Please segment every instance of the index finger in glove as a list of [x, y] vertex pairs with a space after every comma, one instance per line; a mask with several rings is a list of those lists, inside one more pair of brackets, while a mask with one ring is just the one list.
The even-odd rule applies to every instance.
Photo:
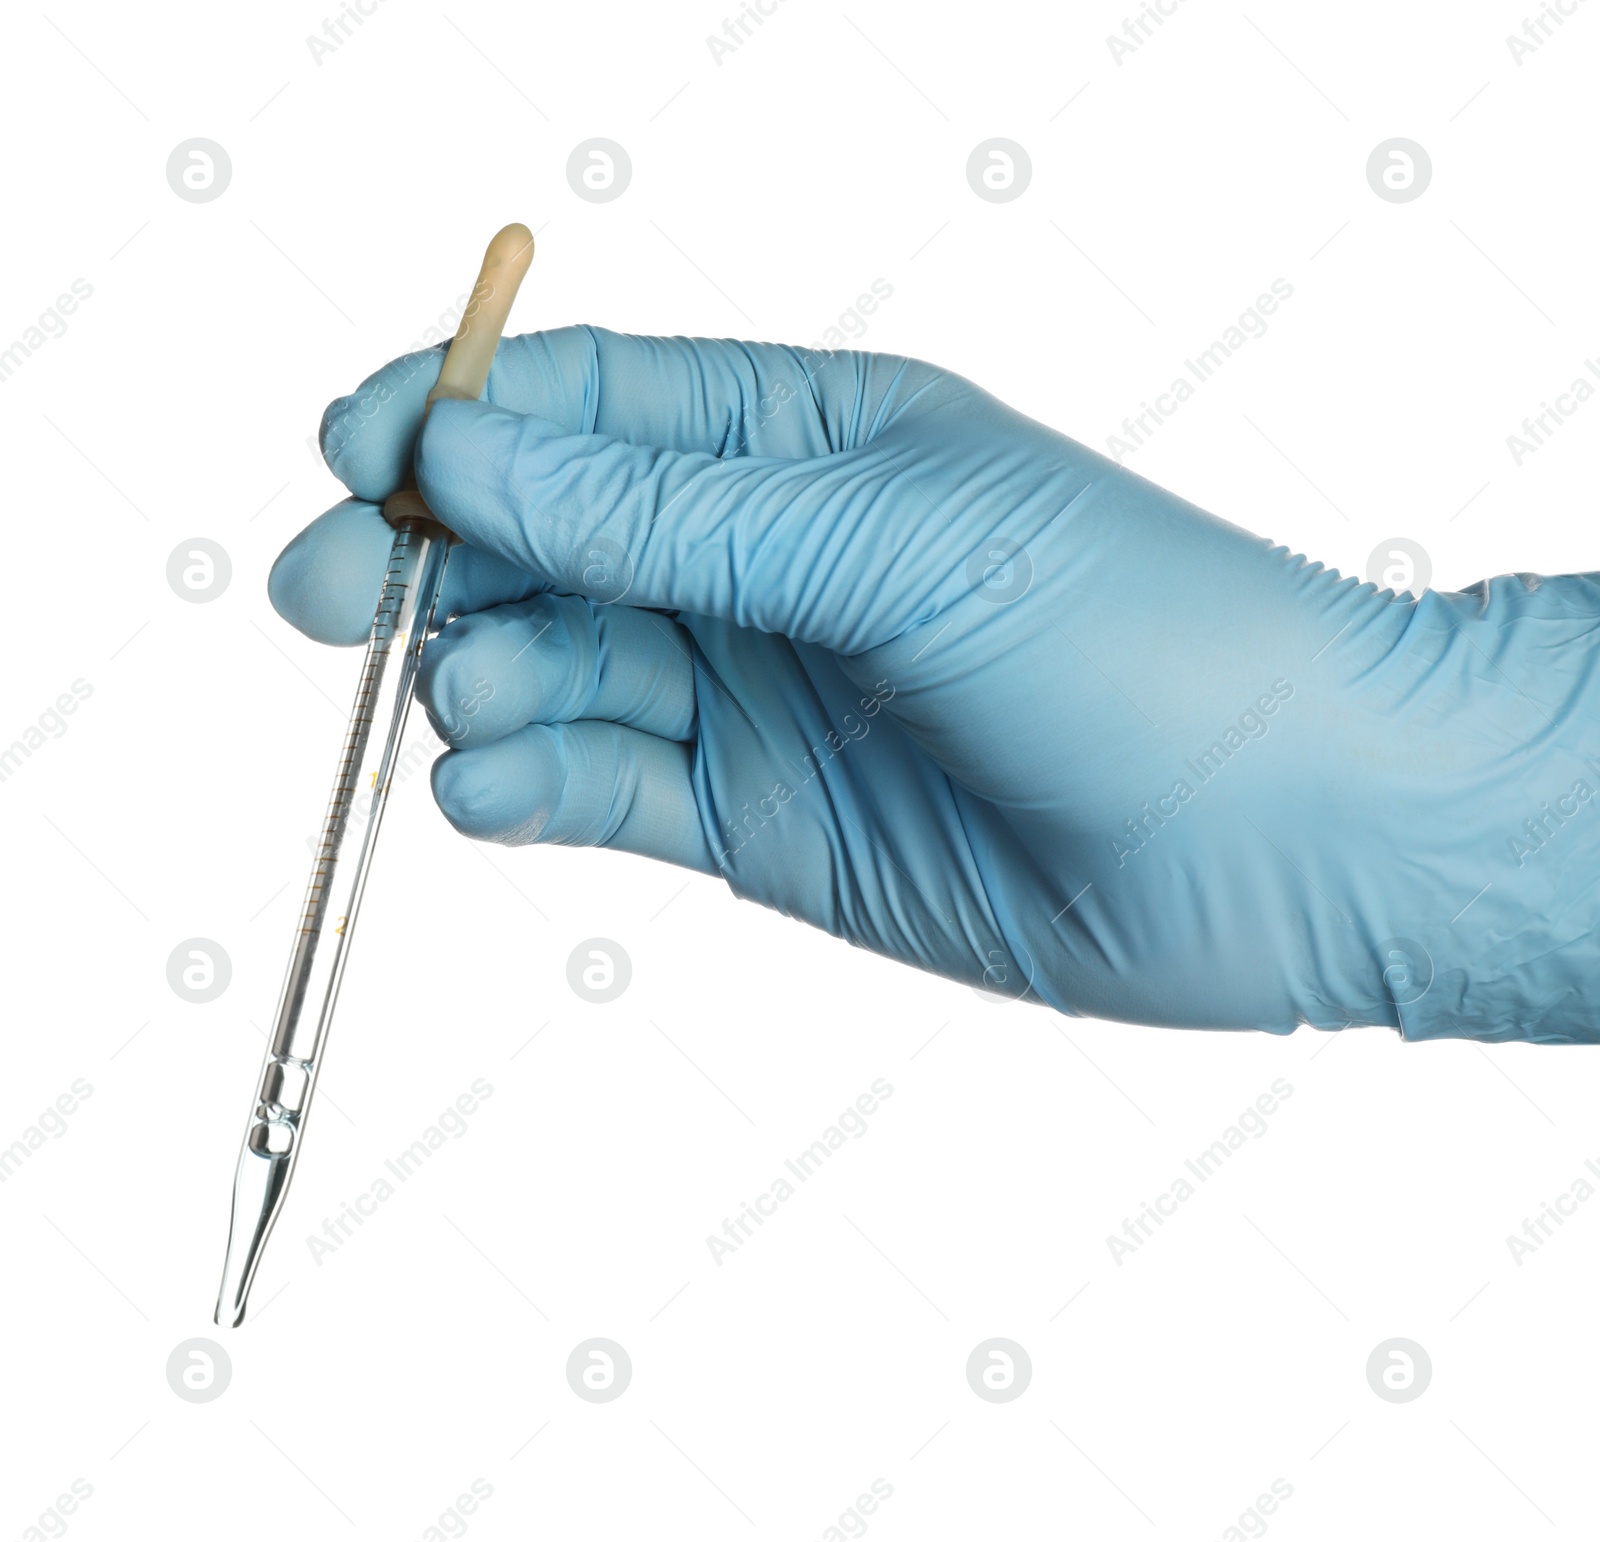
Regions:
[[[603, 434], [626, 443], [679, 451], [704, 451], [725, 459], [745, 454], [791, 459], [811, 458], [852, 447], [875, 435], [940, 374], [930, 366], [894, 356], [824, 351], [730, 340], [634, 336], [580, 325], [501, 340], [483, 397], [491, 404], [540, 417], [570, 434]], [[357, 499], [378, 504], [405, 483], [429, 392], [438, 380], [444, 345], [395, 359], [325, 410], [321, 431], [322, 452], [331, 470]]]

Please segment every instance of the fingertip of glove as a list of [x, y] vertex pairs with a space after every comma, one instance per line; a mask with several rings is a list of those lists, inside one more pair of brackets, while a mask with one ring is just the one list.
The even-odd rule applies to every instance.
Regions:
[[411, 453], [427, 395], [438, 379], [446, 345], [441, 344], [396, 358], [362, 383], [355, 392], [332, 401], [323, 414], [318, 439], [325, 463], [356, 497], [378, 503], [402, 485], [411, 468]]
[[419, 468], [423, 457], [431, 453], [435, 458], [460, 452], [462, 443], [469, 443], [505, 425], [513, 425], [521, 421], [525, 415], [509, 408], [484, 400], [469, 400], [445, 397], [437, 400], [429, 411], [417, 448]]
[[416, 447], [415, 468], [418, 486], [434, 511], [459, 534], [458, 523], [497, 501], [504, 490], [517, 436], [531, 420], [524, 415], [481, 401], [441, 399], [432, 406]]
[[348, 500], [314, 520], [286, 546], [275, 561], [267, 579], [268, 599], [280, 617], [313, 640], [332, 646], [355, 646], [367, 640], [393, 534], [376, 505]]
[[445, 752], [432, 763], [430, 782], [435, 800], [444, 816], [457, 832], [471, 837], [484, 835], [487, 822], [488, 806], [493, 799], [493, 789], [483, 767], [474, 763], [474, 757], [465, 750]]
[[541, 725], [533, 725], [510, 739], [477, 748], [454, 750], [440, 756], [433, 764], [430, 779], [436, 803], [457, 832], [477, 840], [505, 840], [513, 836], [520, 842], [537, 840], [550, 821], [566, 778], [559, 736]]

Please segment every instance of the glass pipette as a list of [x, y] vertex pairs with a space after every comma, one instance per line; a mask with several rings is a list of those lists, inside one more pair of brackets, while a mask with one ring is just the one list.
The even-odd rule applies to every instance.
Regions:
[[[453, 536], [435, 518], [413, 485], [389, 497], [382, 512], [396, 530], [326, 817], [236, 1171], [229, 1241], [214, 1321], [225, 1327], [242, 1324], [256, 1269], [293, 1177], [350, 944], [414, 690], [424, 644], [437, 629], [435, 612]], [[534, 239], [524, 224], [503, 228], [490, 243], [470, 301], [423, 411], [440, 398], [475, 400], [481, 395], [513, 299], [532, 259]], [[364, 825], [351, 823], [361, 798], [371, 803]]]

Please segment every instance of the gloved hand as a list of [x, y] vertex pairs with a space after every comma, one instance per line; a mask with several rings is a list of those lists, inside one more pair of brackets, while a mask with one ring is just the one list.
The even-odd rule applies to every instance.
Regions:
[[315, 639], [348, 645], [365, 640], [391, 535], [377, 508], [413, 465], [429, 505], [468, 543], [451, 554], [444, 603], [454, 618], [427, 650], [419, 697], [451, 749], [434, 764], [433, 791], [452, 824], [477, 839], [612, 846], [724, 876], [735, 892], [898, 960], [1065, 1012], [1167, 1025], [1272, 1029], [1381, 1022], [1408, 1035], [1594, 1041], [1600, 869], [1600, 589], [1593, 576], [1512, 576], [1414, 601], [1340, 575], [1200, 511], [933, 365], [894, 357], [720, 341], [631, 337], [578, 327], [503, 341], [482, 403], [440, 401], [416, 434], [443, 350], [398, 359], [327, 411], [323, 452], [352, 497], [311, 524], [278, 558], [269, 589], [279, 613]]

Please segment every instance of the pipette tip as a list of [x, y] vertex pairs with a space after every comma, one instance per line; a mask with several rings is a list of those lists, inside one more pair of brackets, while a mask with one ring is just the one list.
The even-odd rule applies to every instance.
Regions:
[[240, 1155], [236, 1174], [232, 1215], [224, 1268], [214, 1319], [219, 1327], [237, 1327], [243, 1324], [250, 1290], [257, 1267], [288, 1184], [290, 1161], [288, 1153], [258, 1153], [248, 1139]]

